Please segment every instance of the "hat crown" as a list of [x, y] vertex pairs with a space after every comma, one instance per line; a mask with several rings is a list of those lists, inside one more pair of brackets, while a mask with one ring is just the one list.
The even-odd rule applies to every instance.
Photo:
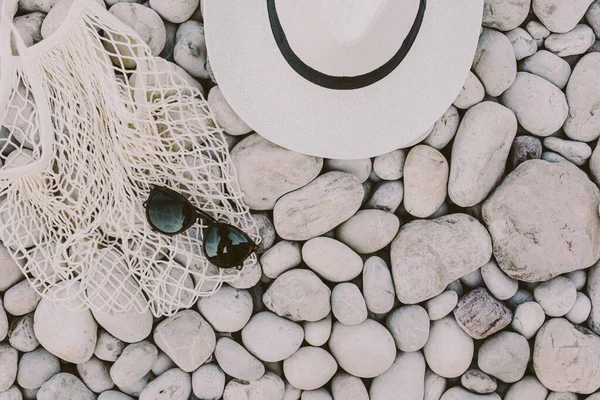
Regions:
[[356, 44], [366, 37], [368, 32], [373, 25], [379, 18], [382, 11], [389, 0], [319, 0], [320, 9], [324, 19], [327, 23], [327, 27], [332, 38], [344, 45], [351, 46]]

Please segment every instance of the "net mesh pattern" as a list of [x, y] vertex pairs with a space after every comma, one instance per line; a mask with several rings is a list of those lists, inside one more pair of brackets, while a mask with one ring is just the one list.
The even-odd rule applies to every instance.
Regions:
[[[42, 158], [43, 123], [52, 137], [50, 160], [41, 171], [0, 179], [0, 238], [37, 292], [44, 296], [80, 307], [91, 307], [103, 312], [145, 311], [149, 308], [155, 316], [170, 315], [182, 308], [191, 307], [199, 297], [212, 294], [225, 282], [235, 280], [242, 271], [237, 269], [220, 269], [210, 264], [202, 254], [203, 226], [201, 222], [181, 235], [167, 236], [153, 231], [146, 221], [144, 203], [153, 185], [166, 186], [181, 193], [196, 206], [219, 221], [237, 226], [258, 243], [260, 239], [254, 221], [242, 200], [242, 195], [223, 135], [208, 107], [201, 87], [176, 65], [151, 55], [149, 48], [134, 32], [103, 10], [83, 7], [69, 32], [48, 49], [25, 60], [15, 59], [10, 96], [0, 113], [0, 172], [14, 172]], [[41, 99], [32, 94], [33, 85], [39, 85]], [[253, 254], [243, 266], [258, 262]], [[42, 107], [49, 112], [49, 120], [43, 120]], [[35, 83], [27, 79], [36, 74]]]

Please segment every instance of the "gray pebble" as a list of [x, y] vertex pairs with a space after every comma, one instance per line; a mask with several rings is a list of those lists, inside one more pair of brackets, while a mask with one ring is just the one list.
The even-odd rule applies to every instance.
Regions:
[[516, 137], [509, 153], [507, 168], [509, 172], [515, 169], [519, 165], [525, 161], [532, 159], [540, 159], [542, 155], [542, 142], [537, 138], [533, 136], [529, 136], [525, 135]]
[[457, 322], [465, 332], [475, 339], [483, 339], [501, 330], [510, 324], [512, 317], [512, 312], [499, 301], [492, 296], [486, 288], [478, 288], [470, 292], [459, 300], [457, 308], [453, 311]]
[[581, 166], [592, 156], [592, 150], [590, 146], [583, 142], [562, 139], [555, 137], [548, 137], [544, 139], [544, 146], [551, 150], [556, 152], [576, 165]]
[[38, 389], [48, 380], [53, 376], [60, 372], [60, 366], [59, 359], [41, 347], [30, 352], [23, 354], [19, 362], [19, 365], [17, 379], [19, 386], [25, 389]]

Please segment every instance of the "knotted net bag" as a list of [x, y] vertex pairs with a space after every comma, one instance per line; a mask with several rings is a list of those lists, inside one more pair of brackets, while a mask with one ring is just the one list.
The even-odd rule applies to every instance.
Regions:
[[[16, 0], [4, 0], [0, 25], [0, 124], [2, 130], [0, 137], [0, 238], [37, 292], [49, 298], [64, 301], [71, 308], [89, 307], [104, 312], [146, 311], [149, 307], [155, 316], [169, 315], [184, 307], [191, 307], [198, 297], [213, 294], [222, 283], [234, 281], [257, 257], [252, 255], [241, 270], [216, 268], [202, 256], [203, 226], [199, 224], [183, 234], [172, 237], [153, 232], [147, 223], [143, 205], [153, 185], [166, 186], [181, 193], [195, 205], [218, 220], [237, 226], [259, 243], [257, 228], [245, 205], [222, 131], [217, 125], [198, 84], [175, 65], [151, 55], [150, 49], [135, 32], [91, 0], [75, 0], [59, 29], [46, 40], [27, 48], [19, 36], [12, 22], [16, 9]], [[16, 46], [10, 46], [11, 33]]]

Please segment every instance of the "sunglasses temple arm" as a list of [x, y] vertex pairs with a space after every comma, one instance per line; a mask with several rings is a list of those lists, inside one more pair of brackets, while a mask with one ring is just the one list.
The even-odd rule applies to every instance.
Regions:
[[197, 214], [200, 218], [212, 223], [217, 223], [218, 221], [206, 213], [201, 210], [197, 208], [194, 208]]

